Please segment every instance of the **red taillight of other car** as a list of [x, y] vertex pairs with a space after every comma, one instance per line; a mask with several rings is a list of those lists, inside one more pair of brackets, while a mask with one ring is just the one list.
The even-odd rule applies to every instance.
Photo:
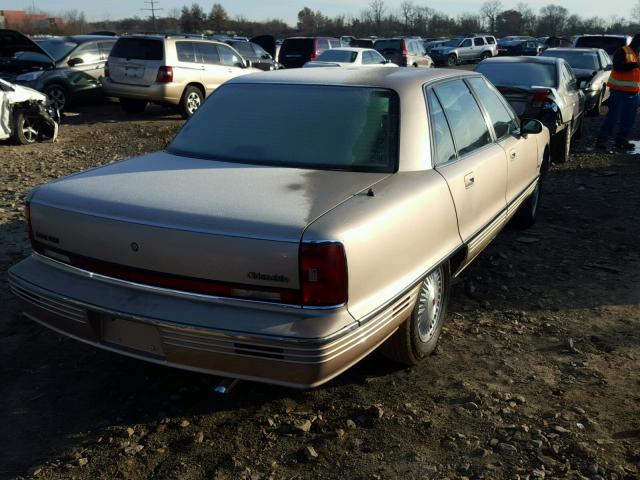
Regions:
[[552, 93], [551, 90], [540, 90], [535, 93], [532, 101], [532, 105], [535, 107], [540, 107], [546, 102], [551, 102], [551, 100], [547, 97]]
[[322, 307], [341, 305], [347, 302], [347, 265], [345, 251], [343, 245], [339, 243], [328, 243], [302, 243], [300, 249], [300, 282], [303, 306]]
[[156, 82], [161, 83], [171, 83], [173, 80], [173, 68], [169, 66], [161, 66], [158, 71], [157, 75]]

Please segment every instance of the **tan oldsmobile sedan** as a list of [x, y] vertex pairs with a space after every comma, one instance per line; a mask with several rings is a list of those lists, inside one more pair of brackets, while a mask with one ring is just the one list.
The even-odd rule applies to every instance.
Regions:
[[315, 387], [339, 374], [379, 346], [391, 359], [411, 365], [434, 350], [444, 322], [451, 277], [462, 271], [512, 217], [526, 227], [537, 215], [541, 182], [549, 164], [549, 133], [537, 120], [521, 124], [504, 99], [480, 74], [462, 71], [347, 67], [286, 70], [239, 77], [218, 88], [165, 150], [87, 171], [40, 186], [29, 195], [26, 209], [33, 254], [9, 270], [10, 289], [23, 301], [26, 317], [83, 342], [129, 356], [179, 368], [298, 387]]

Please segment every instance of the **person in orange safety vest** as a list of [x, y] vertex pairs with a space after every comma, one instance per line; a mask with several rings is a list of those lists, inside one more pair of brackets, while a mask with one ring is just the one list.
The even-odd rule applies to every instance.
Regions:
[[640, 34], [635, 34], [629, 46], [622, 47], [615, 51], [613, 57], [613, 67], [608, 84], [610, 95], [608, 106], [609, 110], [602, 124], [596, 143], [596, 149], [606, 149], [608, 141], [617, 125], [615, 146], [623, 150], [632, 150], [635, 146], [628, 141], [629, 136], [634, 125], [640, 100], [640, 66], [639, 62], [640, 44]]

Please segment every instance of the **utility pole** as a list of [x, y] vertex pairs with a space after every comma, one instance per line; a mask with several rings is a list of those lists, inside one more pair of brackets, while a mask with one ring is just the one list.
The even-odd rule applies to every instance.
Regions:
[[145, 0], [143, 4], [148, 5], [148, 8], [144, 8], [141, 10], [151, 12], [152, 23], [154, 32], [157, 32], [156, 23], [156, 15], [155, 17], [156, 12], [163, 10], [162, 8], [158, 8], [159, 2], [158, 0]]

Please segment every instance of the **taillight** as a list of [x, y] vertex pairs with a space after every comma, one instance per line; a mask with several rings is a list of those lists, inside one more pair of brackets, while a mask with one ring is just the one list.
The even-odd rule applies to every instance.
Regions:
[[106, 63], [105, 64], [104, 71], [104, 75], [106, 78], [110, 78], [110, 73], [109, 66], [108, 62]]
[[32, 224], [31, 219], [30, 204], [29, 200], [25, 202], [24, 212], [27, 229], [28, 237], [33, 248], [34, 245], [34, 238]]
[[402, 55], [405, 59], [409, 56], [409, 55], [407, 47], [407, 43], [403, 40], [401, 41]]
[[303, 306], [332, 306], [344, 304], [347, 300], [347, 266], [346, 257], [343, 245], [339, 243], [302, 243], [300, 249], [300, 279]]
[[173, 71], [172, 67], [168, 66], [163, 66], [159, 67], [157, 75], [156, 82], [161, 83], [169, 83], [173, 81]]
[[535, 107], [540, 107], [545, 103], [543, 102], [550, 101], [547, 96], [552, 93], [551, 90], [540, 90], [535, 93], [532, 101], [532, 105]]

